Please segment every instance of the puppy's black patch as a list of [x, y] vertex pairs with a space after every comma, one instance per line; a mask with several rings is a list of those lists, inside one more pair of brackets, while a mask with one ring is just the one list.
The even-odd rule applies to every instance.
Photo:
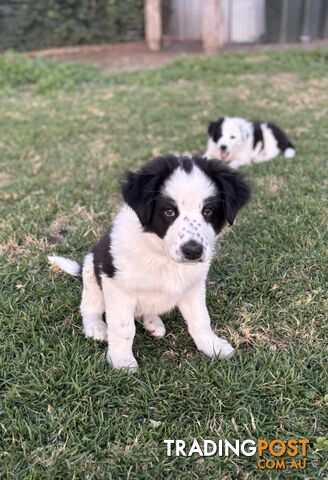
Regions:
[[217, 120], [210, 123], [208, 127], [208, 133], [211, 138], [212, 138], [214, 142], [217, 142], [222, 135], [222, 123], [224, 122], [224, 118], [222, 117]]
[[108, 231], [97, 244], [93, 247], [92, 251], [94, 258], [94, 268], [97, 281], [101, 288], [101, 274], [105, 274], [110, 278], [114, 277], [116, 269], [113, 263], [113, 258], [110, 250], [111, 248], [111, 242], [110, 231]]
[[221, 231], [226, 222], [226, 221], [223, 209], [222, 199], [220, 194], [207, 198], [204, 202], [203, 211], [209, 208], [213, 211], [212, 215], [208, 216], [203, 214], [204, 218], [206, 222], [211, 224], [214, 230], [217, 234]]
[[286, 133], [276, 125], [274, 123], [268, 122], [267, 125], [271, 130], [275, 138], [276, 138], [278, 147], [281, 152], [283, 152], [288, 148], [295, 148], [293, 144], [290, 141]]
[[262, 142], [262, 150], [264, 146], [264, 144], [263, 134], [261, 126], [261, 122], [253, 122], [253, 148], [255, 148], [258, 143], [258, 142]]
[[124, 200], [136, 213], [143, 227], [147, 228], [150, 226], [156, 203], [156, 199], [160, 194], [161, 187], [168, 178], [179, 167], [183, 168], [189, 174], [193, 167], [193, 161], [188, 157], [180, 157], [172, 155], [158, 157], [149, 162], [137, 172], [128, 172], [126, 175], [122, 185], [122, 192]]
[[190, 173], [193, 167], [193, 163], [191, 159], [192, 158], [186, 157], [181, 157], [180, 160], [180, 166], [187, 172], [185, 173]]
[[[155, 201], [155, 204], [151, 220], [148, 224], [144, 226], [144, 231], [151, 232], [157, 234], [160, 238], [164, 238], [169, 227], [173, 224], [175, 220], [179, 215], [177, 207], [173, 200], [164, 196], [158, 196]], [[175, 216], [169, 217], [165, 215], [165, 209], [171, 209], [176, 212]]]

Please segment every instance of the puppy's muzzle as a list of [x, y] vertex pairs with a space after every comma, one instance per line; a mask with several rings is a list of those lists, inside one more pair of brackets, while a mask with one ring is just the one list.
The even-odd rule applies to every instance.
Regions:
[[227, 145], [221, 145], [220, 148], [220, 156], [222, 160], [228, 159], [227, 158], [229, 155], [229, 153]]
[[181, 250], [183, 255], [186, 260], [191, 261], [200, 260], [202, 256], [203, 252], [203, 246], [199, 243], [194, 240], [191, 240], [181, 246]]

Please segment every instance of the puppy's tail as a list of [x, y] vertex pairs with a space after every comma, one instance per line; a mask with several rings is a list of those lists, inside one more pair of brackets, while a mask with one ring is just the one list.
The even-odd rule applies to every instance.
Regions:
[[73, 276], [76, 276], [81, 277], [82, 275], [82, 266], [81, 264], [77, 262], [63, 257], [57, 256], [48, 256], [49, 263], [56, 266], [57, 267], [67, 273]]

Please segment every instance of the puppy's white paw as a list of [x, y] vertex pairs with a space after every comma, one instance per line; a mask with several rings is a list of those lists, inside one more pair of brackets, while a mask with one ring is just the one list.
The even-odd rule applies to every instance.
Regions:
[[106, 342], [108, 341], [107, 334], [107, 327], [106, 323], [100, 320], [96, 321], [93, 321], [89, 323], [85, 323], [83, 327], [83, 331], [85, 336], [96, 340], [102, 342]]
[[214, 334], [210, 334], [200, 335], [195, 341], [198, 349], [206, 355], [210, 357], [218, 356], [221, 358], [225, 358], [230, 356], [233, 354], [234, 350], [230, 343], [223, 339], [217, 336], [213, 333]]
[[113, 353], [108, 348], [107, 357], [107, 358], [112, 367], [116, 369], [121, 369], [126, 370], [130, 373], [131, 373], [137, 370], [138, 366], [138, 364], [132, 353], [131, 354], [122, 352], [118, 354], [117, 352]]
[[166, 330], [164, 324], [160, 318], [159, 316], [144, 316], [143, 321], [142, 323], [145, 329], [152, 337], [157, 338], [161, 338], [165, 336]]
[[291, 158], [295, 157], [296, 153], [295, 149], [291, 148], [287, 148], [284, 152], [284, 157], [287, 158]]
[[244, 162], [237, 160], [233, 161], [232, 160], [229, 164], [228, 162], [228, 166], [233, 169], [238, 169], [240, 166], [245, 165], [251, 162]]

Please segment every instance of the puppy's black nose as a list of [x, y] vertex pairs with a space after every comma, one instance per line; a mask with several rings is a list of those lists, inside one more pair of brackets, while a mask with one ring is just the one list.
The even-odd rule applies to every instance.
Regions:
[[227, 146], [225, 145], [221, 145], [220, 147], [221, 151], [226, 151], [227, 150]]
[[181, 249], [184, 256], [187, 260], [195, 260], [199, 259], [202, 255], [203, 251], [203, 246], [199, 243], [193, 240], [191, 240], [186, 243], [182, 245]]

